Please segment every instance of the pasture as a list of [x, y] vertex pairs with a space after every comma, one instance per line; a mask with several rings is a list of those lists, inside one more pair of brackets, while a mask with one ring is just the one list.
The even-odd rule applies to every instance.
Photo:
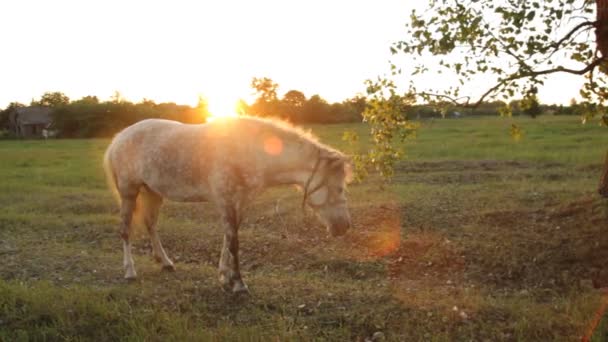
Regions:
[[[608, 140], [607, 129], [594, 124], [581, 125], [576, 117], [543, 116], [535, 120], [523, 118], [488, 118], [424, 121], [416, 139], [407, 144], [408, 159], [398, 166], [393, 182], [385, 187], [375, 177], [349, 187], [349, 201], [354, 227], [345, 237], [331, 238], [311, 214], [300, 210], [301, 194], [289, 187], [267, 191], [250, 206], [240, 231], [242, 272], [251, 290], [251, 297], [223, 293], [216, 276], [223, 231], [219, 230], [218, 216], [211, 204], [164, 203], [158, 227], [166, 250], [176, 264], [176, 273], [162, 272], [151, 256], [151, 246], [145, 233], [139, 232], [133, 247], [139, 278], [133, 282], [124, 281], [117, 205], [106, 187], [100, 160], [109, 140], [0, 141], [0, 340], [210, 340], [265, 341], [316, 340], [463, 341], [518, 341], [581, 340], [604, 300], [597, 287], [608, 286], [608, 203], [595, 193]], [[364, 125], [332, 125], [310, 127], [323, 141], [346, 152], [368, 148], [365, 144], [354, 146], [339, 139], [346, 128], [365, 132]], [[526, 135], [517, 143], [508, 134], [512, 121], [522, 126]], [[603, 321], [592, 339], [602, 341], [608, 330]]]

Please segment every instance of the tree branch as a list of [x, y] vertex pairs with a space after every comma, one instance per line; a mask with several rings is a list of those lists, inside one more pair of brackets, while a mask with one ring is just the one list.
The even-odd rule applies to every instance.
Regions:
[[595, 26], [597, 22], [598, 21], [585, 21], [576, 26], [572, 29], [561, 39], [553, 44], [549, 46], [554, 49], [554, 52], [558, 50], [561, 44], [562, 44], [573, 36], [579, 30], [584, 27], [591, 26]]
[[[418, 93], [418, 95], [425, 97], [433, 97], [443, 99], [445, 99], [457, 106], [460, 106], [467, 107], [470, 100], [470, 96], [464, 96], [456, 98], [449, 96], [450, 95], [432, 93], [426, 92]], [[463, 105], [464, 104], [458, 101], [462, 99], [467, 99], [467, 102]]]
[[[473, 104], [470, 103], [470, 96], [464, 96], [457, 98], [452, 97], [448, 95], [425, 92], [419, 93], [420, 96], [434, 97], [447, 100], [455, 105], [467, 108], [476, 108], [483, 103], [485, 99], [500, 88], [516, 80], [524, 78], [532, 78], [549, 74], [562, 72], [579, 75], [583, 75], [594, 70], [598, 66], [608, 59], [601, 57], [603, 58], [597, 58], [591, 63], [584, 68], [579, 70], [560, 67], [538, 71], [533, 71], [522, 73], [517, 73], [498, 81], [497, 84], [488, 90]], [[467, 101], [463, 103], [458, 100], [467, 99]]]
[[606, 58], [602, 57], [603, 58], [598, 58], [584, 68], [579, 70], [573, 69], [565, 68], [561, 66], [555, 68], [538, 71], [533, 71], [522, 73], [517, 73], [510, 76], [502, 80], [499, 80], [497, 84], [493, 87], [484, 93], [480, 98], [473, 106], [476, 107], [480, 105], [484, 100], [488, 96], [494, 92], [502, 86], [506, 85], [508, 83], [519, 79], [526, 78], [534, 78], [539, 76], [562, 72], [579, 75], [583, 75], [593, 70], [602, 63], [606, 61]]

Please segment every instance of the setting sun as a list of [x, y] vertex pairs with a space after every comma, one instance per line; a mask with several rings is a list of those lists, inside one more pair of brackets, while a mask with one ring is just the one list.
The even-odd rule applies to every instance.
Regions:
[[243, 111], [239, 104], [238, 100], [231, 100], [227, 98], [217, 97], [212, 99], [208, 99], [208, 104], [209, 117], [206, 119], [210, 122], [218, 119], [223, 118], [235, 117], [243, 113]]

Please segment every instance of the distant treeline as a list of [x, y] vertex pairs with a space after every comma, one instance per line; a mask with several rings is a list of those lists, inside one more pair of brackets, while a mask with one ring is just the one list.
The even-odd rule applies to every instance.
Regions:
[[254, 78], [251, 83], [251, 87], [255, 90], [257, 97], [251, 105], [245, 104], [244, 112], [252, 115], [266, 117], [278, 117], [296, 123], [328, 123], [361, 122], [362, 118], [362, 114], [366, 106], [366, 99], [362, 96], [357, 96], [339, 103], [334, 103], [330, 104], [319, 95], [314, 95], [308, 98], [301, 92], [297, 90], [291, 90], [286, 93], [279, 99], [277, 92], [278, 85], [268, 78]]
[[[162, 118], [187, 123], [204, 123], [210, 115], [206, 100], [201, 96], [197, 106], [180, 105], [173, 103], [156, 103], [150, 99], [135, 103], [126, 100], [117, 92], [109, 101], [101, 101], [95, 96], [87, 96], [73, 102], [62, 92], [47, 92], [38, 100], [33, 100], [29, 106], [43, 106], [52, 108], [52, 125], [48, 128], [56, 132], [59, 137], [76, 138], [103, 137], [112, 135], [124, 128], [138, 121], [150, 118]], [[265, 117], [277, 117], [297, 124], [360, 122], [366, 105], [365, 97], [357, 97], [338, 103], [329, 103], [318, 95], [307, 98], [302, 92], [295, 90], [288, 91], [281, 99], [276, 96], [277, 85], [269, 79], [254, 79], [253, 84], [258, 96], [251, 105], [242, 100], [238, 104], [240, 113]], [[11, 103], [8, 107], [0, 111], [0, 130], [9, 129], [11, 113], [16, 109], [25, 105], [18, 103]]]
[[485, 102], [474, 108], [446, 104], [440, 105], [417, 105], [408, 109], [405, 114], [410, 119], [449, 118], [468, 116], [494, 116], [498, 115], [503, 111], [505, 107], [509, 107], [512, 116], [530, 116], [534, 117], [540, 115], [583, 115], [590, 110], [588, 103], [576, 103], [574, 100], [569, 106], [559, 105], [546, 105], [540, 104], [532, 110], [521, 105], [519, 100], [514, 100], [507, 104], [501, 101], [489, 102]]
[[[205, 98], [200, 98], [197, 106], [180, 105], [173, 103], [156, 103], [151, 100], [144, 100], [136, 104], [123, 99], [118, 92], [109, 101], [101, 101], [95, 96], [87, 96], [73, 102], [61, 92], [47, 92], [38, 100], [33, 100], [29, 106], [44, 106], [53, 108], [51, 130], [56, 131], [59, 137], [77, 138], [102, 137], [110, 136], [134, 123], [147, 118], [163, 118], [188, 123], [205, 123], [210, 114]], [[361, 122], [366, 105], [365, 97], [357, 96], [339, 103], [329, 103], [317, 94], [308, 98], [299, 90], [290, 90], [280, 98], [277, 93], [278, 85], [268, 78], [253, 78], [251, 85], [258, 97], [250, 105], [241, 99], [239, 105], [239, 112], [264, 117], [277, 117], [297, 124]], [[497, 115], [507, 106], [504, 102], [496, 101], [482, 104], [473, 109], [447, 105], [433, 106], [427, 105], [403, 106], [403, 115], [412, 120], [434, 118], [448, 118], [470, 116]], [[573, 100], [569, 106], [535, 104], [531, 111], [529, 106], [522, 106], [521, 101], [511, 101], [508, 106], [512, 115], [529, 115], [534, 116], [542, 114], [565, 115], [580, 115], [589, 108], [587, 103], [578, 104]], [[0, 131], [9, 129], [11, 113], [17, 108], [26, 106], [19, 103], [11, 103], [8, 107], [0, 111]]]

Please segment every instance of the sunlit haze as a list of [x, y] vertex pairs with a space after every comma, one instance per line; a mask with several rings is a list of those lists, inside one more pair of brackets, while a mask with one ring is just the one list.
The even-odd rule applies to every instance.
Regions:
[[234, 117], [238, 116], [241, 112], [238, 107], [238, 100], [227, 95], [228, 96], [217, 96], [213, 98], [207, 99], [208, 103], [208, 108], [210, 116], [208, 117], [208, 121], [213, 121], [219, 118]]
[[[365, 91], [363, 81], [389, 71], [390, 45], [405, 34], [404, 25], [413, 6], [423, 7], [424, 1], [401, 0], [365, 1], [213, 1], [71, 1], [65, 0], [51, 1], [22, 0], [1, 2], [0, 41], [3, 52], [0, 58], [0, 109], [13, 101], [27, 103], [48, 91], [61, 91], [74, 100], [91, 94], [105, 101], [116, 91], [130, 101], [140, 101], [145, 98], [160, 102], [172, 102], [195, 105], [200, 94], [208, 99], [212, 113], [229, 115], [238, 99], [252, 100], [250, 84], [253, 77], [268, 77], [280, 85], [279, 96], [292, 89], [301, 90], [308, 98], [316, 93], [331, 102], [342, 101]], [[540, 91], [541, 101], [549, 103], [566, 103], [577, 94], [582, 80], [576, 77], [558, 76]], [[446, 78], [429, 76], [419, 82], [433, 84]]]

